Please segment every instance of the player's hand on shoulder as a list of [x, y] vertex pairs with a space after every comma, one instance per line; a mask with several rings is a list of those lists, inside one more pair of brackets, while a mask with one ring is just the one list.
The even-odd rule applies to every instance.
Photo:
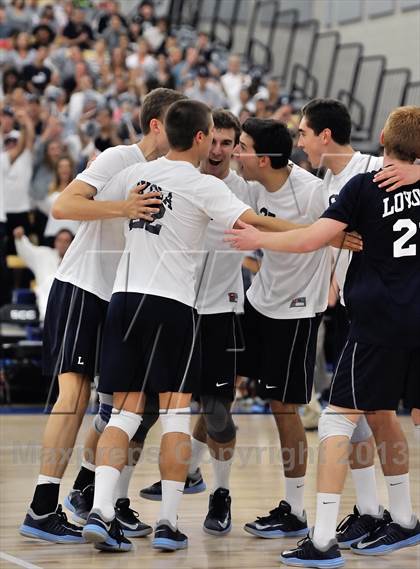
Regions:
[[380, 188], [384, 188], [388, 192], [394, 191], [403, 186], [414, 184], [420, 179], [420, 166], [415, 164], [405, 164], [403, 165], [398, 163], [390, 165], [384, 168], [374, 176], [373, 180]]
[[150, 221], [154, 221], [153, 214], [160, 212], [159, 211], [159, 207], [161, 204], [162, 199], [160, 192], [151, 192], [144, 194], [140, 192], [145, 189], [146, 184], [138, 185], [131, 189], [127, 198], [124, 203], [123, 212], [124, 217], [131, 219], [142, 219]]

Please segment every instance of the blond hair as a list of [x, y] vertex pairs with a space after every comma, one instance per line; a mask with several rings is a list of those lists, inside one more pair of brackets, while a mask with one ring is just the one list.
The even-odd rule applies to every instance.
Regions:
[[386, 121], [383, 132], [385, 150], [387, 155], [404, 161], [413, 162], [420, 157], [420, 106], [404, 106], [393, 110]]

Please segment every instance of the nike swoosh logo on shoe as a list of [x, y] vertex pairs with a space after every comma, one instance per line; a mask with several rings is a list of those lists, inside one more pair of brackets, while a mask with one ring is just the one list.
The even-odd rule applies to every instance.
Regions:
[[356, 549], [363, 549], [383, 539], [383, 536], [380, 537], [372, 541], [368, 542], [360, 543], [362, 542], [357, 543], [356, 547], [358, 548]]
[[227, 516], [223, 522], [222, 522], [218, 520], [219, 525], [223, 528], [221, 529], [226, 529], [228, 525], [229, 521], [229, 516]]
[[118, 519], [119, 522], [122, 527], [125, 528], [134, 530], [137, 529], [138, 526], [137, 523], [133, 524], [128, 523], [123, 521], [120, 519]]
[[259, 530], [263, 530], [269, 528], [273, 529], [274, 528], [278, 527], [281, 528], [282, 526], [282, 524], [278, 524], [272, 525], [270, 524], [266, 525], [262, 525], [257, 523], [256, 525], [255, 523], [255, 528]]

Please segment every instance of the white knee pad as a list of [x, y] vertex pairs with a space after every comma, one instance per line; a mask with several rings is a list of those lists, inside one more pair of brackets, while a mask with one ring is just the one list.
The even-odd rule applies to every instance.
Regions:
[[356, 443], [363, 442], [369, 439], [373, 434], [365, 416], [363, 415], [359, 420], [351, 438], [351, 443], [355, 444]]
[[318, 425], [318, 434], [321, 442], [329, 437], [336, 436], [347, 436], [350, 440], [357, 425], [343, 415], [336, 412], [328, 406], [322, 413]]
[[190, 424], [191, 410], [189, 406], [185, 408], [171, 409], [161, 409], [159, 410], [162, 427], [162, 435], [173, 432], [183, 433], [189, 435], [190, 435]]
[[130, 441], [133, 437], [140, 425], [143, 418], [139, 415], [125, 410], [118, 411], [120, 410], [113, 408], [111, 417], [108, 423], [107, 427], [115, 427], [120, 429], [126, 433]]

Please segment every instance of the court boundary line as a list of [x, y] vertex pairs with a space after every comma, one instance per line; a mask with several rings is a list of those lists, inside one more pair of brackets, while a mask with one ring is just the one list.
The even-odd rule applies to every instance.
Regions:
[[31, 563], [6, 553], [2, 551], [0, 551], [0, 559], [2, 559], [9, 562], [24, 568], [27, 569], [42, 569], [42, 567]]

